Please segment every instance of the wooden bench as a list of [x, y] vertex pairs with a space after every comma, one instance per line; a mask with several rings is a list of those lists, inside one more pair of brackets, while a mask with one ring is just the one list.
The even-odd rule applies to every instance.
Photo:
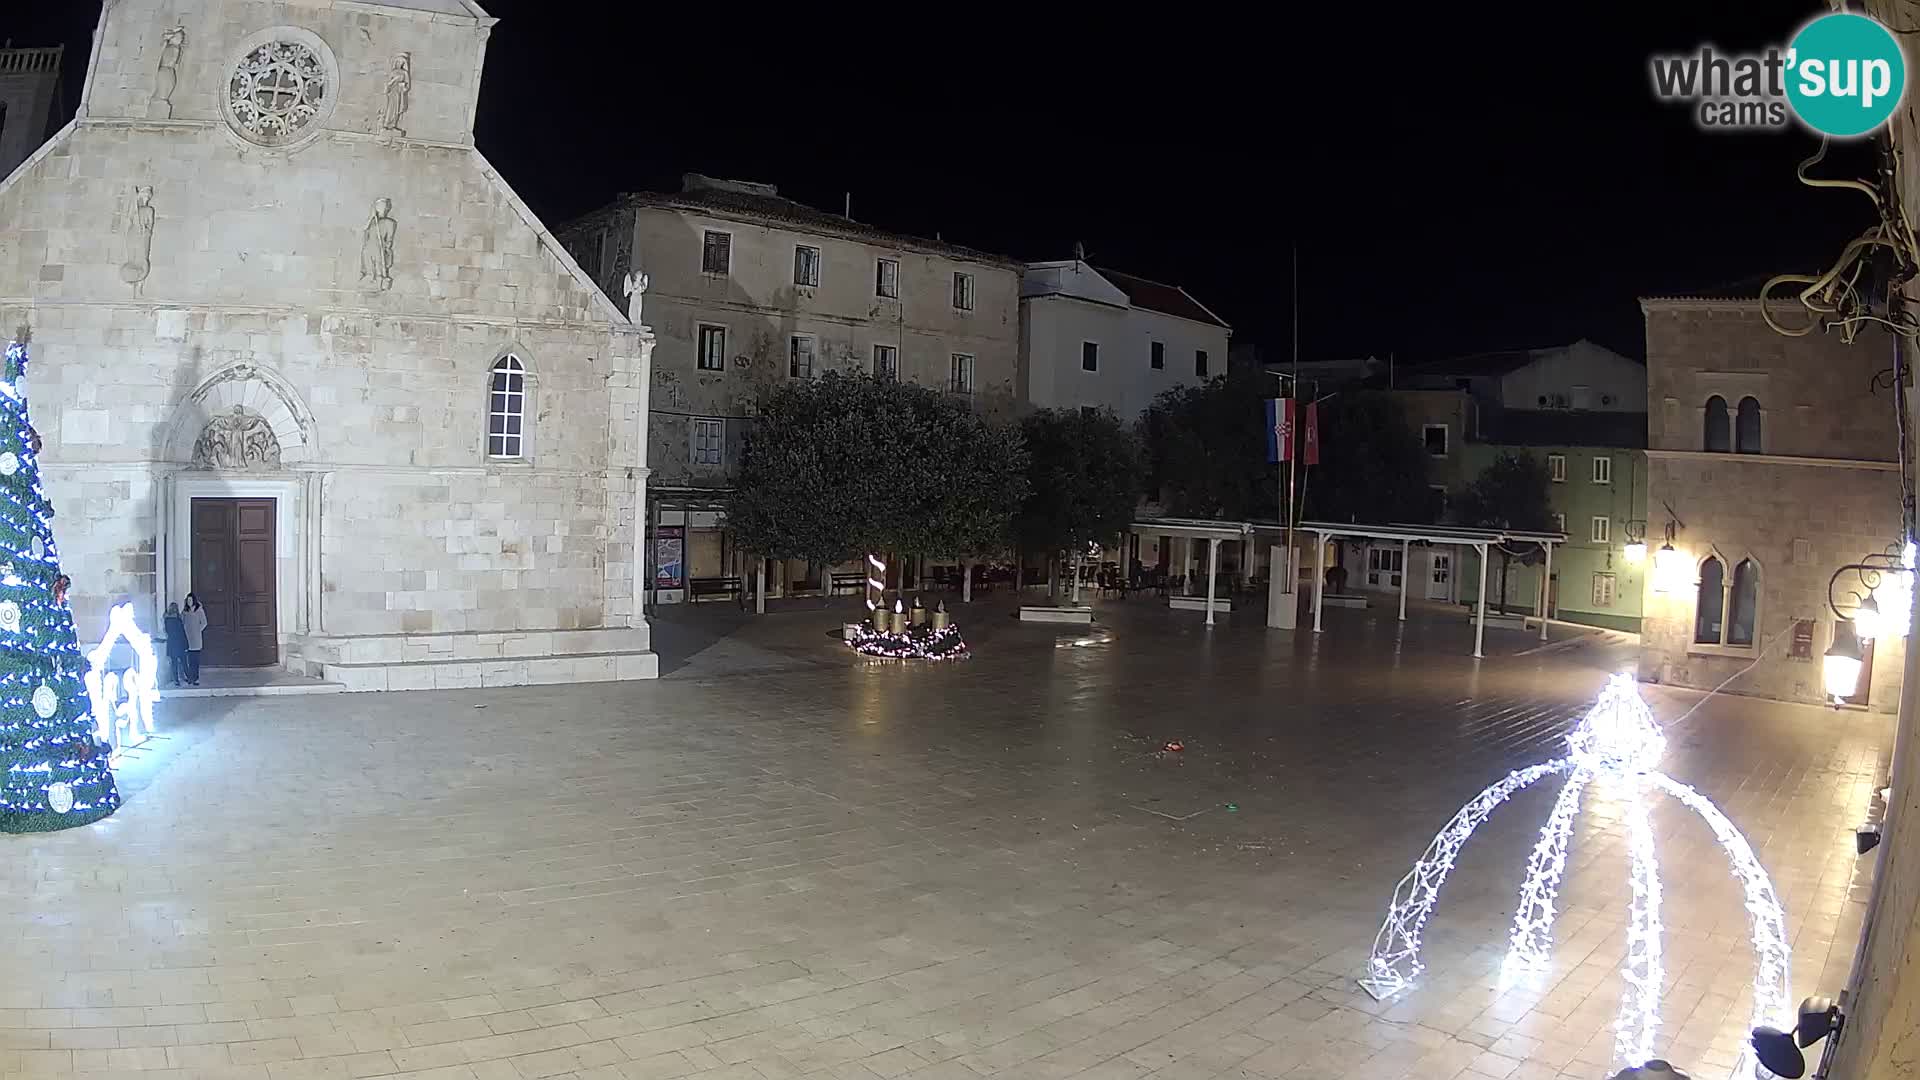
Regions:
[[853, 573], [835, 573], [831, 575], [830, 588], [830, 593], [837, 594], [844, 590], [865, 589], [867, 579], [864, 573]]
[[691, 598], [696, 601], [704, 596], [739, 596], [743, 591], [743, 579], [739, 577], [711, 577], [707, 578], [694, 578], [689, 581]]

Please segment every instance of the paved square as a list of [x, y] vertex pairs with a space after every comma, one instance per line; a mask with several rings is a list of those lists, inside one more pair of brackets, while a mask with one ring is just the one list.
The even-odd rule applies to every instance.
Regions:
[[[1105, 629], [1085, 639], [1011, 621], [1000, 606], [963, 615], [979, 656], [966, 664], [911, 667], [856, 662], [828, 637], [833, 612], [692, 616], [657, 630], [669, 677], [651, 684], [168, 702], [165, 743], [121, 772], [128, 805], [91, 830], [0, 839], [0, 1075], [231, 1078], [892, 1078], [1533, 1077], [1605, 1075], [1624, 952], [1626, 857], [1618, 807], [1596, 789], [1574, 837], [1551, 976], [1502, 996], [1493, 986], [1527, 853], [1553, 799], [1553, 784], [1518, 796], [1470, 844], [1429, 928], [1428, 977], [1408, 995], [1380, 1006], [1353, 984], [1395, 882], [1460, 803], [1511, 768], [1545, 758], [1624, 653], [1598, 639], [1515, 656], [1533, 641], [1489, 631], [1490, 659], [1467, 659], [1463, 623], [1329, 611], [1326, 634], [1268, 634], [1247, 614], [1211, 630], [1138, 599], [1104, 606]], [[1866, 817], [1892, 741], [1889, 719], [1717, 697], [1669, 732], [1668, 771], [1716, 799], [1754, 842], [1788, 911], [1796, 994], [1837, 989], [1849, 965], [1871, 862], [1853, 855], [1851, 828]], [[1705, 827], [1670, 803], [1655, 809], [1666, 888], [1668, 998], [1658, 1048], [1698, 1077], [1725, 1075], [1742, 1041], [1751, 959], [1739, 889]], [[1684, 713], [1700, 695], [1648, 690], [1662, 720]]]

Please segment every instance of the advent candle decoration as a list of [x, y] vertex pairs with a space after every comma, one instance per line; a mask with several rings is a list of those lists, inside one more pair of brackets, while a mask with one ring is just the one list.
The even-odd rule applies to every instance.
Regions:
[[945, 660], [967, 658], [970, 652], [957, 627], [952, 624], [943, 602], [930, 614], [918, 598], [910, 612], [898, 598], [891, 611], [881, 608], [875, 611], [870, 621], [849, 625], [842, 635], [850, 648], [863, 655], [875, 658], [903, 660], [912, 659]]

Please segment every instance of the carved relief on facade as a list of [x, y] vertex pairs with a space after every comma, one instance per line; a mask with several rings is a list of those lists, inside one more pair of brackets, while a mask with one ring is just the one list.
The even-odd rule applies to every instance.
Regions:
[[154, 88], [148, 104], [148, 117], [154, 119], [171, 119], [173, 115], [172, 96], [177, 87], [179, 78], [178, 70], [186, 38], [184, 26], [176, 25], [165, 32], [156, 71]]
[[155, 222], [155, 212], [152, 206], [152, 187], [143, 185], [135, 187], [135, 202], [128, 220], [125, 237], [126, 259], [120, 270], [123, 281], [137, 288], [151, 273], [151, 246]]
[[264, 418], [237, 405], [229, 412], [217, 414], [209, 420], [193, 447], [192, 468], [210, 470], [275, 470], [281, 467], [281, 448], [277, 436]]
[[380, 132], [390, 140], [406, 136], [401, 124], [408, 107], [411, 84], [410, 53], [401, 52], [392, 57], [384, 91], [384, 98], [378, 121]]
[[360, 253], [360, 283], [365, 290], [382, 293], [391, 287], [394, 255], [394, 242], [397, 226], [391, 215], [391, 199], [383, 197], [375, 200], [369, 220], [363, 230]]

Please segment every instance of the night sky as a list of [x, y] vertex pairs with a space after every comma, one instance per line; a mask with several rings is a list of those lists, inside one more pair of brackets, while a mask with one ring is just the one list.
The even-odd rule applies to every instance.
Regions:
[[[550, 225], [601, 205], [621, 190], [676, 189], [684, 171], [776, 183], [784, 195], [837, 210], [848, 192], [858, 220], [1029, 259], [1067, 258], [1080, 240], [1093, 262], [1184, 285], [1273, 358], [1288, 354], [1288, 246], [1299, 245], [1302, 358], [1395, 352], [1402, 362], [1589, 337], [1638, 356], [1644, 350], [1637, 297], [1823, 264], [1867, 221], [1859, 197], [1799, 186], [1792, 169], [1817, 143], [1799, 131], [1734, 136], [1697, 131], [1686, 108], [1654, 101], [1646, 71], [1648, 53], [1783, 43], [1819, 4], [1627, 0], [1548, 20], [1538, 7], [1456, 5], [1404, 14], [1345, 4], [1237, 25], [1196, 9], [1194, 18], [1068, 20], [1017, 9], [885, 9], [852, 18], [808, 8], [806, 21], [773, 22], [744, 8], [548, 0], [480, 0], [500, 21], [490, 41], [477, 134], [480, 147]], [[0, 29], [19, 44], [68, 43], [72, 109], [99, 4], [65, 0], [12, 6]], [[1862, 175], [1874, 159], [1858, 145], [1827, 164]]]

